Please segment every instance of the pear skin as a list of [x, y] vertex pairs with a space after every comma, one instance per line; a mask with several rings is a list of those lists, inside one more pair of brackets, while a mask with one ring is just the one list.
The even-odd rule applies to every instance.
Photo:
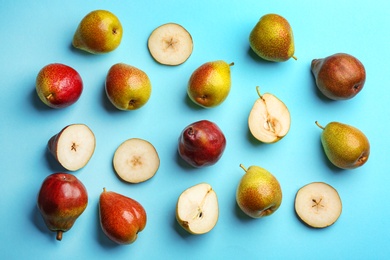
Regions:
[[279, 15], [275, 14], [267, 14], [262, 16], [258, 22], [252, 30], [249, 37], [249, 42], [252, 49], [258, 56], [268, 61], [281, 62], [289, 60], [291, 57], [297, 59], [294, 55], [295, 49], [293, 33], [292, 29], [288, 21], [283, 17]]
[[117, 17], [112, 13], [108, 11], [104, 10], [95, 10], [86, 15], [79, 24], [74, 35], [72, 43], [75, 48], [80, 49], [93, 54], [100, 54], [110, 52], [116, 49], [120, 45], [122, 37], [123, 31], [122, 25]]
[[277, 179], [268, 171], [258, 166], [252, 166], [247, 169], [242, 165], [239, 166], [245, 170], [244, 176], [241, 179], [236, 192], [236, 200], [238, 205], [244, 213], [253, 218], [259, 218], [271, 215], [280, 207], [282, 200], [282, 192], [281, 187]]
[[189, 98], [195, 103], [203, 107], [208, 108], [215, 107], [219, 105], [228, 97], [231, 87], [231, 75], [230, 68], [234, 63], [229, 64], [221, 60], [216, 61], [208, 62], [202, 65], [195, 70], [189, 79], [187, 91]]
[[337, 122], [332, 122], [323, 127], [317, 122], [316, 123], [323, 131], [321, 135], [321, 140], [325, 154], [334, 165], [342, 169], [354, 169], [363, 165], [367, 162], [370, 152], [370, 145], [369, 141], [362, 131], [356, 128], [355, 127]]

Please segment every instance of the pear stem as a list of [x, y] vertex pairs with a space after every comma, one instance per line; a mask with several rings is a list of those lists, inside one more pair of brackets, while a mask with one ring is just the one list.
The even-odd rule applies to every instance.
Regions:
[[297, 57], [293, 55], [292, 58], [295, 60], [297, 60]]
[[242, 164], [240, 164], [240, 166], [246, 173], [247, 171], [246, 167]]
[[63, 231], [62, 230], [58, 230], [57, 233], [56, 239], [59, 241], [63, 240], [62, 239]]
[[104, 192], [106, 192], [106, 188], [104, 186], [103, 191]]
[[228, 65], [231, 66], [235, 65], [234, 64], [234, 62], [232, 62]]
[[262, 98], [262, 95], [260, 94], [260, 90], [259, 86], [256, 86], [256, 90], [260, 98]]
[[320, 128], [324, 130], [324, 127], [319, 124], [318, 121], [315, 121], [316, 125]]

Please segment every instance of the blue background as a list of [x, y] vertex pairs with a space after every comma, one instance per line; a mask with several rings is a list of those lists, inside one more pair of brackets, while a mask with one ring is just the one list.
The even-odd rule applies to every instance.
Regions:
[[[5, 259], [183, 259], [217, 258], [240, 259], [252, 257], [267, 259], [383, 259], [389, 256], [390, 223], [388, 158], [389, 96], [388, 84], [390, 52], [390, 1], [356, 1], [352, 0], [306, 1], [301, 0], [275, 1], [236, 0], [158, 1], [74, 1], [8, 1], [0, 0], [1, 31], [0, 66], [1, 76], [0, 115], [2, 120], [0, 130], [1, 149], [0, 216], [0, 258]], [[70, 123], [85, 123], [95, 132], [97, 143], [95, 153], [86, 167], [74, 173], [85, 185], [89, 194], [89, 205], [60, 243], [55, 240], [55, 234], [47, 230], [36, 206], [36, 197], [43, 179], [51, 173], [63, 170], [48, 153], [46, 145], [49, 138]], [[311, 59], [324, 57], [339, 52], [353, 54], [366, 66], [367, 80], [364, 89], [352, 100], [335, 102], [324, 98], [316, 89], [310, 69]], [[117, 246], [102, 234], [98, 218], [98, 199], [103, 187], [134, 198], [144, 205], [148, 215], [148, 223], [136, 242], [129, 246]], [[268, 218], [249, 219], [236, 207], [235, 190], [243, 172], [240, 165], [259, 165], [271, 171], [280, 181], [283, 191], [283, 202], [278, 211]], [[333, 121], [340, 121], [360, 128], [371, 141], [371, 156], [363, 167], [350, 171], [340, 170], [330, 165], [323, 153], [320, 141], [321, 130], [314, 124], [317, 119], [323, 125]], [[225, 133], [227, 140], [225, 153], [216, 165], [201, 169], [190, 168], [177, 156], [177, 140], [182, 129], [189, 124], [202, 119], [215, 121]], [[190, 235], [177, 225], [175, 218], [176, 201], [182, 190], [201, 182], [209, 182], [217, 193], [220, 205], [220, 216], [217, 225], [210, 233], [200, 236]], [[343, 214], [333, 226], [320, 230], [308, 228], [296, 218], [293, 206], [295, 193], [302, 186], [313, 181], [324, 181], [337, 188], [343, 203]], [[289, 20], [294, 32], [297, 61], [291, 60], [284, 63], [270, 63], [257, 58], [249, 48], [248, 35], [261, 16], [272, 12], [277, 13]], [[147, 72], [153, 84], [152, 96], [147, 105], [136, 111], [124, 112], [116, 110], [105, 97], [104, 82], [108, 69], [117, 62], [126, 62]], [[115, 13], [122, 22], [124, 33], [120, 48], [104, 55], [91, 55], [71, 48], [71, 41], [77, 25], [86, 14], [95, 9], [105, 9]], [[289, 134], [277, 144], [268, 145], [259, 143], [248, 133], [247, 118], [257, 95], [255, 88], [258, 84], [263, 92], [271, 92], [285, 102], [293, 116]], [[77, 104], [62, 110], [49, 109], [39, 100], [35, 91], [35, 78], [41, 67], [54, 62], [64, 63], [76, 69], [84, 80], [84, 91]], [[236, 63], [232, 69], [232, 90], [224, 104], [212, 109], [203, 109], [191, 103], [186, 95], [186, 84], [192, 72], [203, 63], [219, 59]], [[121, 142], [132, 137], [144, 138], [154, 144], [160, 156], [161, 166], [155, 177], [144, 183], [132, 185], [120, 181], [114, 173], [111, 163], [114, 151]], [[188, 62], [176, 67], [160, 66], [151, 57], [147, 49], [147, 39], [153, 29], [167, 21], [182, 24], [194, 38], [194, 50]]]

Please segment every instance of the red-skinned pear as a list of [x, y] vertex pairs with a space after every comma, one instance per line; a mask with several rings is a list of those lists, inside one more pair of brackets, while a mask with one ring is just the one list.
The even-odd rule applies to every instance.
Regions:
[[195, 103], [201, 106], [206, 108], [210, 108], [215, 107], [221, 104], [228, 96], [230, 92], [231, 86], [231, 77], [230, 68], [234, 63], [229, 64], [221, 60], [216, 61], [207, 62], [196, 69], [191, 76], [188, 83], [187, 92], [190, 99]]
[[50, 152], [59, 163], [66, 169], [70, 171], [76, 171], [84, 167], [88, 163], [92, 156], [94, 152], [96, 144], [96, 140], [94, 134], [89, 127], [83, 124], [72, 124], [65, 127], [58, 133], [54, 135], [49, 139], [48, 144], [48, 148]]
[[140, 203], [133, 199], [111, 191], [108, 191], [104, 188], [99, 200], [99, 214], [101, 227], [106, 236], [116, 243], [122, 245], [130, 244], [136, 241], [138, 233], [142, 231], [146, 226], [147, 218], [146, 211]]
[[88, 203], [88, 195], [85, 187], [80, 180], [77, 179], [74, 175], [65, 173], [53, 173], [46, 178], [43, 182], [38, 195], [37, 202], [38, 207], [47, 227], [52, 231], [57, 233], [56, 239], [61, 241], [64, 232], [70, 230], [79, 216], [83, 213]]
[[111, 103], [117, 108], [121, 110], [134, 110], [138, 109], [147, 103], [151, 95], [152, 87], [151, 83], [149, 78], [145, 72], [133, 66], [123, 63], [117, 63], [111, 67], [106, 77], [105, 88], [107, 96]]
[[358, 59], [351, 55], [343, 53], [338, 53], [333, 55], [332, 55], [325, 58], [312, 60], [311, 69], [315, 79], [317, 87], [325, 96], [333, 100], [345, 100], [350, 99], [357, 95], [363, 88], [366, 78], [366, 74], [364, 66]]
[[95, 10], [86, 15], [81, 21], [78, 26], [74, 35], [72, 43], [74, 47], [85, 51], [94, 54], [101, 54], [110, 52], [116, 49], [120, 45], [122, 37], [123, 31], [122, 25], [117, 17], [112, 13], [108, 11], [104, 10]]
[[236, 200], [238, 205], [244, 213], [253, 218], [259, 218], [271, 215], [280, 207], [282, 200], [282, 191], [278, 180], [267, 170], [258, 166], [252, 166], [247, 169], [242, 165], [239, 166], [244, 169], [245, 173], [241, 179], [237, 188], [236, 195]]
[[36, 81], [36, 91], [41, 101], [49, 107], [57, 109], [67, 107], [73, 104], [78, 100], [82, 93], [83, 89], [83, 82], [80, 75], [76, 70], [69, 66], [63, 64], [57, 63], [53, 63], [45, 66], [40, 70], [37, 76]]
[[214, 123], [210, 121], [206, 120], [202, 120], [191, 124], [186, 127], [182, 132], [179, 138], [178, 151], [183, 160], [184, 160], [191, 165], [198, 168], [215, 164], [221, 157], [225, 149], [226, 145], [226, 139], [223, 133], [219, 127]]

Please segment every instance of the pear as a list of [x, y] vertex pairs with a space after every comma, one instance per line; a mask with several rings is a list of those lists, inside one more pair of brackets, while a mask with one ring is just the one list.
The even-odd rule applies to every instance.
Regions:
[[195, 103], [203, 107], [208, 108], [214, 107], [220, 105], [227, 97], [230, 91], [231, 87], [231, 77], [230, 68], [234, 63], [229, 64], [222, 60], [218, 60], [205, 63], [196, 69], [192, 74], [189, 80], [188, 85], [187, 92], [190, 99]]
[[311, 70], [314, 76], [316, 83], [316, 85], [322, 94], [331, 99], [336, 100], [345, 100], [350, 99], [357, 95], [363, 88], [366, 78], [366, 72], [363, 64], [358, 59], [351, 55], [344, 53], [336, 53], [336, 54], [320, 59], [314, 59], [311, 63]]
[[189, 188], [182, 192], [178, 199], [176, 207], [176, 218], [180, 226], [190, 233], [193, 234], [198, 235], [207, 233], [213, 229], [217, 223], [219, 215], [219, 210], [217, 194], [211, 186], [207, 183], [200, 183]]
[[343, 169], [353, 169], [364, 165], [368, 160], [370, 152], [370, 143], [366, 136], [358, 129], [349, 125], [337, 122], [332, 122], [323, 127], [316, 120], [316, 123], [323, 131], [321, 135], [321, 140], [324, 151], [329, 160], [336, 166]]
[[257, 55], [264, 59], [269, 61], [280, 62], [286, 61], [291, 58], [297, 59], [294, 55], [295, 50], [294, 43], [294, 39], [292, 29], [288, 21], [283, 17], [277, 14], [267, 14], [262, 16], [258, 22], [252, 30], [249, 37], [249, 42], [252, 49]]
[[260, 93], [259, 87], [256, 88], [259, 98], [255, 102], [249, 115], [248, 120], [248, 124], [251, 134], [258, 140], [265, 143], [274, 143], [282, 139], [288, 133], [290, 128], [291, 120], [290, 114], [288, 109], [284, 103], [274, 95], [270, 93], [266, 93], [262, 95]]
[[126, 111], [139, 109], [147, 103], [151, 95], [152, 90], [152, 86], [150, 80], [148, 76], [145, 72], [140, 69], [125, 63], [117, 63], [110, 68], [106, 77], [105, 88], [107, 96], [110, 101], [117, 109]]
[[131, 198], [112, 191], [108, 191], [104, 187], [99, 200], [99, 215], [101, 227], [106, 236], [116, 243], [122, 245], [126, 245], [134, 243], [138, 237], [138, 233], [142, 231], [145, 227], [147, 222], [147, 216], [144, 207], [137, 201]]
[[336, 189], [326, 183], [322, 182], [312, 182], [300, 188], [296, 194], [295, 201], [295, 211], [300, 220], [309, 226], [315, 228], [324, 228], [330, 226], [335, 223], [340, 216], [342, 211], [342, 203], [339, 195]]
[[189, 32], [182, 26], [178, 24], [174, 23], [166, 23], [154, 29], [148, 39], [148, 48], [151, 55], [155, 60], [161, 64], [173, 66], [182, 64], [191, 56], [193, 49], [193, 40]]
[[246, 172], [240, 181], [236, 191], [236, 200], [238, 205], [244, 213], [253, 218], [259, 218], [271, 215], [280, 207], [282, 200], [282, 192], [281, 187], [277, 179], [267, 170], [258, 166], [252, 166], [247, 169], [242, 165], [239, 166]]
[[95, 10], [86, 15], [81, 21], [78, 26], [75, 32], [72, 43], [74, 47], [85, 51], [94, 54], [99, 54], [106, 53], [110, 52], [114, 50], [120, 45], [123, 33], [123, 29], [121, 23], [117, 17], [112, 13], [108, 11], [104, 10]]

